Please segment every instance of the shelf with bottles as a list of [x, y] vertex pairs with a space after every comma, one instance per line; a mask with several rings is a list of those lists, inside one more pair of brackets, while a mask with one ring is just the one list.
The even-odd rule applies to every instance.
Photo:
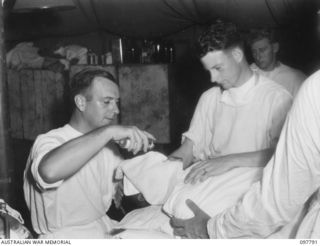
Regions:
[[112, 52], [107, 52], [103, 54], [97, 54], [90, 50], [89, 50], [87, 54], [87, 64], [90, 65], [110, 65], [114, 64], [113, 59]]
[[175, 57], [175, 50], [173, 42], [168, 40], [149, 40], [145, 39], [143, 40], [123, 39], [123, 63], [125, 64], [130, 63], [147, 64], [170, 63], [174, 63]]
[[120, 38], [109, 41], [106, 51], [101, 54], [98, 54], [89, 49], [87, 55], [87, 65], [107, 65], [130, 64], [166, 64], [175, 62], [175, 48], [173, 42], [169, 40], [146, 40], [148, 39], [139, 40], [123, 38]]

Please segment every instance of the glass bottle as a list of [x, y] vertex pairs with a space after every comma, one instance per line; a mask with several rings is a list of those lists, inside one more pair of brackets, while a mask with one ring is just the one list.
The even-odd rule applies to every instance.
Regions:
[[106, 56], [107, 55], [103, 54], [101, 55], [100, 56], [100, 64], [102, 65], [106, 65]]
[[89, 49], [87, 53], [87, 64], [90, 65], [92, 64], [92, 56], [91, 58], [92, 54], [92, 53], [90, 49]]
[[169, 63], [174, 63], [175, 59], [175, 54], [174, 45], [171, 43], [169, 46]]
[[106, 58], [105, 63], [106, 64], [108, 65], [113, 64], [113, 60], [112, 53], [111, 52], [107, 52], [105, 56], [105, 60]]
[[148, 44], [147, 40], [143, 40], [142, 47], [141, 46], [140, 62], [141, 64], [145, 64], [148, 63]]

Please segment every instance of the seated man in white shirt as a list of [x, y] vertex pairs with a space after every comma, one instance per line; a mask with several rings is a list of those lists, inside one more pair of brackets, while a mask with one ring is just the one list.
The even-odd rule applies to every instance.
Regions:
[[74, 75], [70, 84], [71, 101], [74, 107], [70, 122], [62, 127], [50, 131], [37, 137], [30, 153], [24, 175], [24, 195], [31, 214], [33, 228], [38, 233], [40, 238], [106, 238], [113, 228], [114, 222], [105, 214], [111, 204], [115, 188], [114, 173], [121, 159], [113, 142], [125, 139], [131, 139], [127, 149], [136, 153], [142, 149], [146, 151], [149, 144], [149, 139], [155, 139], [152, 135], [135, 127], [120, 126], [111, 124], [119, 112], [117, 104], [119, 99], [119, 88], [113, 76], [102, 68], [87, 68]]
[[275, 41], [274, 32], [270, 30], [261, 29], [259, 30], [252, 30], [248, 36], [248, 43], [251, 49], [252, 54], [254, 62], [251, 66], [252, 70], [256, 71], [260, 74], [272, 80], [281, 85], [290, 92], [294, 98], [306, 76], [302, 72], [298, 70], [288, 66], [280, 62], [277, 58], [277, 54], [279, 50], [279, 43]]
[[283, 87], [251, 70], [244, 54], [243, 43], [240, 32], [234, 24], [217, 21], [199, 38], [201, 62], [210, 73], [212, 82], [216, 82], [223, 88], [213, 87], [202, 94], [197, 106], [188, 131], [184, 133], [181, 147], [171, 154], [171, 158], [182, 158], [185, 169], [193, 163], [202, 160], [201, 164], [194, 167], [186, 178], [186, 182], [194, 183], [199, 179], [203, 180], [207, 178], [227, 171], [236, 167], [264, 166], [272, 155], [274, 149], [285, 118], [292, 102], [292, 97]]

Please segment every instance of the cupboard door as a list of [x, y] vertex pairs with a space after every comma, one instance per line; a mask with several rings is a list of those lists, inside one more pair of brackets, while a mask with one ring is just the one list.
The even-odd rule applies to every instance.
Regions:
[[54, 128], [61, 126], [67, 122], [68, 116], [66, 110], [64, 99], [64, 92], [65, 80], [61, 73], [55, 73], [51, 71], [43, 70], [24, 70], [18, 71], [12, 70], [8, 70], [9, 105], [10, 115], [10, 123], [11, 135], [13, 138], [34, 140], [38, 135], [46, 132]]
[[120, 92], [121, 96], [120, 105], [121, 113], [120, 118], [121, 124], [128, 125], [135, 125], [142, 129], [151, 132], [156, 138], [158, 143], [170, 143], [169, 104], [169, 92], [168, 88], [169, 84], [168, 71], [168, 65], [162, 64], [144, 65], [140, 65], [123, 65], [119, 66], [118, 71], [120, 86]]

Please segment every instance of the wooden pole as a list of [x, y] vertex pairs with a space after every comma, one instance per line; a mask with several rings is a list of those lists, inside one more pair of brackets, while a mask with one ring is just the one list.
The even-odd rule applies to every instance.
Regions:
[[0, 197], [9, 202], [9, 186], [10, 182], [9, 167], [9, 152], [10, 148], [9, 143], [9, 122], [8, 101], [8, 97], [7, 92], [8, 94], [6, 79], [5, 61], [4, 42], [4, 18], [2, 4], [0, 7]]

